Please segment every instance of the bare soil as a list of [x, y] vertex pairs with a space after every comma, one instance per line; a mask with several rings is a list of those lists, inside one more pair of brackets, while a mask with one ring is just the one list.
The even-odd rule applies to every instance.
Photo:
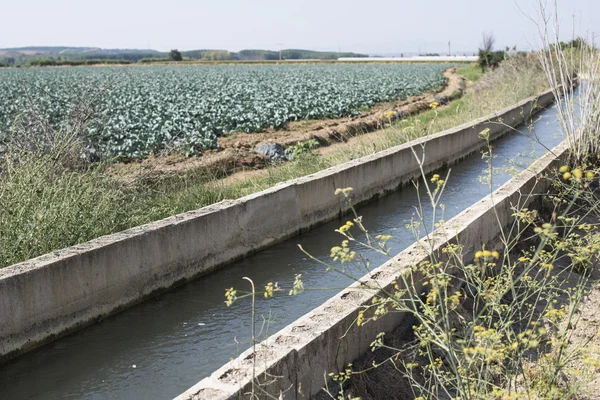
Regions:
[[386, 112], [403, 113], [407, 115], [418, 113], [429, 108], [435, 97], [448, 98], [460, 89], [463, 78], [458, 75], [455, 67], [443, 72], [448, 79], [446, 86], [438, 92], [429, 92], [400, 101], [382, 103], [356, 117], [322, 120], [300, 121], [291, 122], [283, 129], [266, 131], [252, 134], [236, 133], [218, 138], [219, 150], [210, 150], [197, 157], [188, 158], [180, 154], [175, 154], [160, 156], [152, 156], [140, 161], [118, 164], [113, 167], [111, 172], [128, 180], [154, 180], [165, 176], [182, 175], [192, 171], [201, 172], [218, 177], [241, 173], [240, 177], [231, 178], [236, 181], [253, 174], [247, 172], [263, 169], [271, 162], [263, 156], [254, 152], [253, 147], [260, 144], [279, 144], [286, 147], [311, 139], [317, 140], [322, 147], [331, 151], [347, 142], [350, 138], [382, 129], [385, 121], [380, 117]]

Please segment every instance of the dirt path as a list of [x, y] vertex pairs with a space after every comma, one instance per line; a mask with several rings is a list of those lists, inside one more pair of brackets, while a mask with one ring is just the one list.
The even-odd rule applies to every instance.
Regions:
[[132, 178], [156, 178], [160, 176], [179, 175], [192, 171], [203, 171], [217, 176], [230, 175], [241, 172], [241, 179], [251, 171], [261, 169], [269, 165], [269, 160], [253, 151], [253, 147], [260, 144], [279, 144], [286, 147], [311, 139], [317, 140], [321, 145], [321, 149], [336, 150], [338, 145], [343, 145], [350, 139], [359, 135], [380, 130], [388, 118], [382, 118], [382, 114], [387, 113], [406, 116], [428, 109], [430, 104], [438, 98], [448, 99], [460, 91], [463, 78], [458, 75], [455, 67], [443, 72], [448, 79], [446, 86], [441, 91], [426, 93], [403, 100], [380, 104], [357, 117], [324, 120], [291, 122], [285, 129], [273, 130], [252, 134], [237, 133], [217, 138], [220, 149], [207, 151], [197, 158], [188, 158], [179, 154], [147, 158], [138, 162], [116, 165], [113, 169], [114, 175]]

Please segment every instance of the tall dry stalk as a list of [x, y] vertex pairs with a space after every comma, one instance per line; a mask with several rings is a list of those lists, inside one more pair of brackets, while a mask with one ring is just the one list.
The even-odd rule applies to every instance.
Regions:
[[557, 102], [558, 118], [562, 131], [569, 143], [571, 154], [576, 160], [585, 161], [591, 156], [597, 156], [600, 151], [600, 142], [598, 135], [600, 124], [600, 55], [589, 39], [577, 41], [573, 33], [573, 40], [569, 46], [560, 41], [560, 30], [557, 4], [555, 0], [553, 10], [549, 10], [545, 3], [540, 0], [538, 5], [539, 11], [539, 19], [536, 23], [541, 41], [542, 49], [537, 53], [542, 67], [553, 90], [556, 98], [564, 97], [565, 102]]

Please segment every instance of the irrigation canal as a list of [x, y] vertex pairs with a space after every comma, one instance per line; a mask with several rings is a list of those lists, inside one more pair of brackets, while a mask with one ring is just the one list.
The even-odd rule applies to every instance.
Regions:
[[[267, 330], [274, 332], [321, 304], [350, 283], [349, 279], [337, 273], [325, 270], [323, 266], [307, 258], [298, 248], [298, 243], [319, 259], [328, 259], [331, 247], [340, 244], [341, 236], [333, 231], [346, 221], [335, 220], [269, 248], [106, 319], [99, 323], [25, 354], [0, 366], [0, 399], [171, 399], [186, 390], [249, 346], [250, 328], [250, 300], [244, 299], [228, 308], [224, 303], [225, 288], [247, 289], [248, 285], [241, 277], [251, 277], [260, 289], [270, 282], [279, 282], [280, 286], [290, 287], [296, 274], [301, 274], [307, 291], [297, 297], [278, 292], [273, 299], [258, 298], [257, 315], [271, 318]], [[533, 131], [526, 125], [494, 142], [494, 190], [512, 177], [507, 169], [518, 172], [562, 140], [556, 121], [556, 109], [550, 108], [537, 115]], [[417, 192], [413, 186], [407, 186], [358, 209], [372, 234], [389, 234], [394, 237], [389, 243], [394, 254], [414, 243], [414, 234], [407, 227], [415, 218], [415, 207], [418, 203]], [[480, 177], [486, 175], [487, 161], [477, 152], [452, 167], [442, 202], [445, 206], [443, 219], [448, 220], [490, 193], [490, 187], [480, 182]], [[387, 260], [381, 255], [365, 253], [373, 268]], [[431, 210], [425, 206], [425, 218], [431, 218]], [[365, 272], [355, 271], [358, 277]]]

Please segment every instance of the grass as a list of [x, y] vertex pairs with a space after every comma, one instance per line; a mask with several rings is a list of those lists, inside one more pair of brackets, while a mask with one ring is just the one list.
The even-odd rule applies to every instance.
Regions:
[[467, 79], [472, 82], [476, 82], [483, 76], [483, 72], [476, 62], [468, 65], [461, 67], [457, 69], [457, 73], [461, 76]]
[[[235, 199], [267, 188], [287, 180], [307, 175], [362, 156], [371, 154], [425, 135], [470, 121], [540, 92], [547, 86], [542, 73], [528, 60], [516, 60], [480, 78], [477, 85], [462, 98], [446, 106], [404, 120], [385, 130], [360, 137], [323, 156], [309, 152], [289, 163], [268, 169], [256, 177], [240, 182], [217, 179], [213, 176], [195, 172], [175, 180], [166, 180], [161, 183], [131, 187], [106, 172], [105, 168], [98, 166], [81, 171], [60, 167], [53, 158], [24, 154], [20, 162], [5, 160], [0, 166], [0, 208], [4, 211], [0, 220], [0, 268], [53, 251], [126, 229], [212, 204], [225, 199]], [[428, 124], [438, 112], [434, 126]]]
[[31, 258], [69, 245], [83, 242], [109, 232], [121, 230], [127, 228], [135, 223], [129, 211], [127, 195], [114, 180], [104, 175], [100, 170], [83, 173], [71, 171], [62, 171], [49, 156], [37, 157], [20, 157], [19, 162], [9, 161], [2, 166], [2, 180], [0, 186], [0, 207], [2, 214], [0, 221], [0, 265], [4, 266]]

